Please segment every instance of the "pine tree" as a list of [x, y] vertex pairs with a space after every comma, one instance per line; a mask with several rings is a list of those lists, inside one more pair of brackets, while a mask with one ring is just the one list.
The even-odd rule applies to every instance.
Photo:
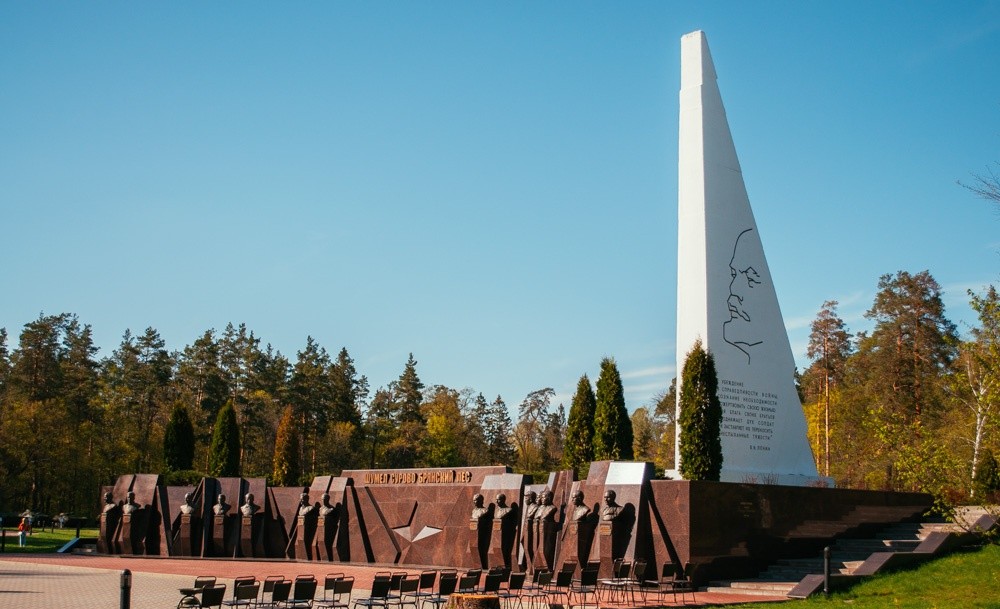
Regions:
[[379, 388], [375, 393], [368, 408], [365, 425], [365, 430], [367, 438], [371, 445], [369, 468], [383, 467], [385, 462], [382, 458], [387, 447], [394, 441], [398, 431], [395, 421], [397, 417], [398, 407], [391, 390]]
[[513, 434], [513, 425], [506, 404], [499, 394], [489, 407], [486, 428], [486, 439], [489, 447], [488, 451], [490, 464], [499, 465], [513, 465], [516, 456], [516, 452], [511, 439]]
[[240, 475], [240, 449], [239, 430], [234, 409], [231, 402], [227, 402], [220, 411], [216, 420], [213, 432], [209, 456], [209, 474], [216, 477], [235, 477]]
[[546, 470], [550, 464], [550, 445], [553, 435], [550, 429], [559, 417], [548, 410], [555, 391], [549, 387], [533, 391], [528, 394], [519, 407], [519, 418], [512, 435], [517, 453], [518, 470], [530, 473], [539, 473]]
[[193, 466], [195, 437], [194, 429], [186, 408], [181, 405], [176, 405], [172, 411], [164, 435], [164, 461], [168, 471], [174, 471], [191, 470]]
[[318, 471], [316, 459], [319, 445], [328, 428], [333, 410], [334, 390], [330, 372], [331, 362], [328, 353], [312, 337], [308, 335], [306, 348], [299, 352], [289, 383], [289, 400], [296, 412], [302, 437], [300, 470], [316, 475]]
[[596, 407], [596, 400], [588, 377], [585, 373], [579, 380], [576, 391], [572, 399], [567, 425], [566, 436], [563, 454], [563, 466], [575, 470], [578, 477], [583, 477], [583, 468], [589, 468], [589, 464], [594, 460], [594, 423]]
[[422, 391], [424, 387], [416, 371], [417, 362], [414, 358], [412, 353], [410, 353], [403, 372], [395, 384], [394, 393], [397, 401], [400, 405], [399, 424], [410, 422], [424, 424], [424, 419], [420, 408], [423, 398]]
[[363, 376], [358, 377], [355, 365], [346, 348], [342, 348], [337, 357], [330, 367], [330, 372], [332, 391], [332, 420], [350, 423], [356, 427], [360, 427], [361, 421], [361, 408], [368, 396], [369, 390], [367, 377]]
[[229, 389], [226, 372], [220, 367], [220, 346], [212, 330], [208, 330], [181, 352], [176, 370], [174, 388], [178, 400], [192, 407], [188, 414], [195, 429], [201, 430], [198, 439], [202, 448], [210, 444], [212, 425], [229, 396]]
[[253, 369], [247, 380], [250, 393], [246, 402], [238, 414], [238, 419], [241, 424], [241, 443], [243, 450], [241, 461], [242, 474], [246, 477], [264, 477], [272, 474], [276, 429], [281, 418], [289, 373], [291, 363], [279, 352], [274, 350], [271, 345], [267, 345], [265, 350], [255, 350]]
[[699, 338], [686, 356], [682, 374], [680, 401], [680, 460], [679, 469], [683, 478], [689, 480], [719, 480], [723, 461], [721, 442], [721, 430], [722, 408], [717, 393], [717, 374], [713, 356], [703, 348]]
[[631, 460], [633, 456], [633, 435], [630, 418], [625, 406], [624, 393], [620, 375], [613, 358], [604, 358], [601, 363], [601, 371], [597, 382], [596, 403], [594, 415], [594, 434], [593, 447], [595, 460]]
[[898, 271], [895, 276], [887, 274], [880, 278], [875, 302], [865, 316], [876, 323], [870, 336], [862, 335], [858, 348], [863, 355], [872, 399], [891, 408], [888, 414], [919, 426], [923, 415], [932, 412], [941, 405], [940, 376], [954, 358], [958, 341], [954, 324], [945, 317], [941, 288], [927, 270], [912, 275], [905, 271]]
[[[490, 406], [483, 393], [478, 393], [473, 400], [464, 399], [461, 411], [461, 425], [464, 431], [460, 442], [459, 453], [462, 464], [469, 466], [494, 465], [490, 456], [489, 443], [487, 439], [487, 429], [489, 424]], [[465, 394], [470, 395], [471, 389], [466, 389]]]
[[837, 301], [825, 301], [812, 324], [807, 354], [814, 362], [807, 372], [807, 376], [813, 376], [821, 387], [823, 406], [823, 435], [824, 475], [830, 476], [830, 441], [831, 389], [839, 385], [843, 378], [846, 362], [851, 350], [850, 336], [843, 321], [837, 314]]
[[299, 455], [299, 443], [298, 434], [295, 425], [295, 415], [291, 406], [287, 406], [284, 411], [279, 424], [276, 437], [273, 464], [272, 482], [276, 486], [291, 486], [296, 485], [300, 482]]
[[867, 459], [846, 464], [846, 474], [869, 485], [877, 485], [887, 490], [930, 491], [948, 476], [940, 458], [942, 438], [939, 426], [946, 419], [948, 400], [945, 372], [952, 369], [958, 341], [955, 325], [945, 317], [941, 288], [927, 270], [914, 274], [900, 271], [879, 277], [877, 296], [865, 316], [876, 323], [871, 333], [859, 333], [857, 351], [849, 360], [847, 370], [851, 387], [844, 394], [840, 414], [847, 420], [840, 423], [837, 437], [854, 436], [837, 448], [847, 455], [865, 454]]

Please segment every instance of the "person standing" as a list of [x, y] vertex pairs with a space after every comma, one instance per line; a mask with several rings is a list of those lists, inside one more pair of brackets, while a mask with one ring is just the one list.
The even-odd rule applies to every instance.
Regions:
[[19, 547], [24, 547], [26, 544], [26, 536], [30, 526], [27, 521], [27, 518], [22, 518], [18, 526], [18, 531]]

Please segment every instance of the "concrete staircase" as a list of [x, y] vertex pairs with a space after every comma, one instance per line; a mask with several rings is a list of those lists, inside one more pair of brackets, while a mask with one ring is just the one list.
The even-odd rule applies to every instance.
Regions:
[[[851, 577], [860, 571], [866, 563], [876, 556], [882, 557], [876, 562], [885, 563], [884, 554], [909, 553], [917, 551], [928, 539], [953, 536], [965, 532], [958, 525], [944, 522], [927, 521], [914, 523], [901, 523], [885, 526], [869, 537], [838, 538], [831, 546], [831, 574], [840, 577]], [[782, 559], [773, 564], [754, 579], [711, 582], [707, 590], [718, 592], [738, 592], [743, 594], [769, 596], [794, 596], [793, 591], [807, 580], [814, 581], [818, 575], [821, 586], [824, 566], [823, 556], [818, 557]]]
[[56, 551], [59, 553], [86, 554], [97, 554], [97, 540], [90, 538], [74, 538]]

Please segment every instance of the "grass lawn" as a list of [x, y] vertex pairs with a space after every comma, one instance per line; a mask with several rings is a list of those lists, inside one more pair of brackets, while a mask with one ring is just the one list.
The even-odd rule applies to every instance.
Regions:
[[[24, 552], [29, 553], [45, 553], [54, 552], [76, 536], [76, 532], [75, 528], [56, 529], [52, 532], [45, 530], [36, 529], [32, 534], [26, 537], [26, 547], [18, 547], [17, 531], [12, 529], [6, 529], [5, 553], [12, 553]], [[87, 537], [96, 538], [98, 534], [98, 529], [81, 529], [81, 537]]]
[[[838, 607], [862, 609], [902, 608], [915, 609], [979, 608], [1000, 609], [1000, 545], [990, 545], [981, 549], [957, 553], [934, 560], [914, 570], [872, 577], [848, 591], [831, 595], [828, 600], [821, 595], [785, 606], [794, 607]], [[749, 609], [761, 609], [762, 605], [741, 605]]]

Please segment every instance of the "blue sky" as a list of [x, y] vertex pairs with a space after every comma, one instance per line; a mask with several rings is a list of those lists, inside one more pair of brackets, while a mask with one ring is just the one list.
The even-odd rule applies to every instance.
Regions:
[[1000, 159], [1000, 2], [767, 2], [594, 2], [0, 3], [0, 323], [15, 337], [39, 313], [73, 312], [92, 327], [103, 357], [110, 354], [125, 331], [156, 327], [172, 349], [182, 349], [207, 329], [241, 322], [292, 359], [310, 334], [332, 353], [346, 346], [373, 389], [397, 378], [410, 351], [424, 383], [469, 387], [516, 407], [529, 391], [551, 386], [567, 406], [581, 373], [596, 381], [602, 356], [614, 356], [623, 375], [629, 409], [644, 405], [674, 377], [679, 38], [697, 28], [707, 33], [744, 175], [798, 364], [804, 367], [808, 326], [824, 300], [837, 299], [851, 331], [862, 329], [880, 274], [928, 269], [944, 288], [950, 318], [971, 322], [965, 291], [999, 281], [1000, 214], [956, 184]]

